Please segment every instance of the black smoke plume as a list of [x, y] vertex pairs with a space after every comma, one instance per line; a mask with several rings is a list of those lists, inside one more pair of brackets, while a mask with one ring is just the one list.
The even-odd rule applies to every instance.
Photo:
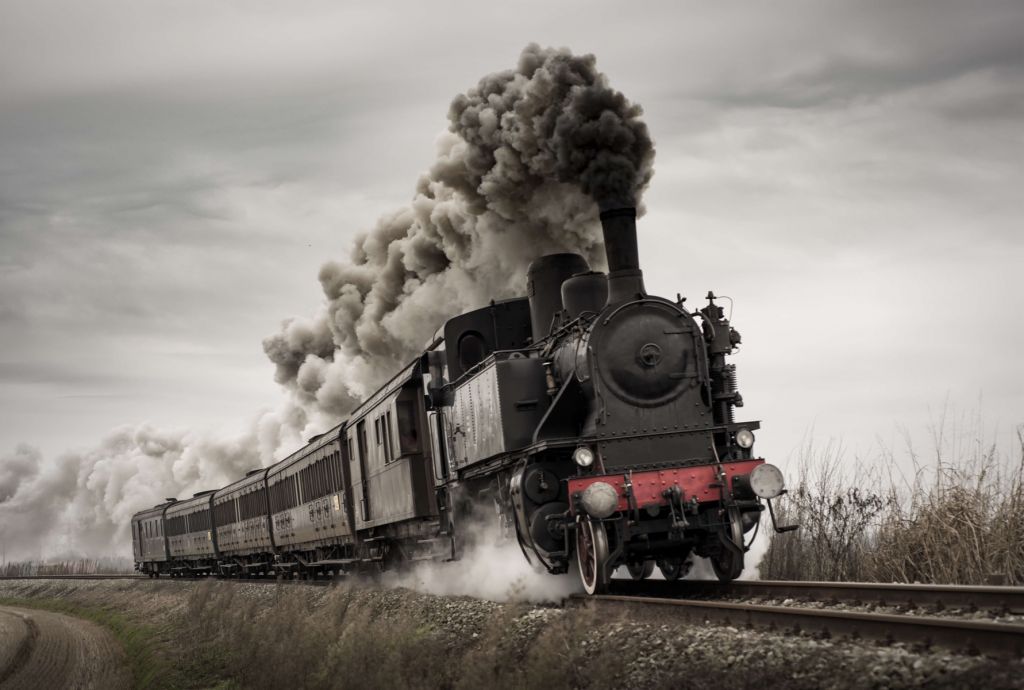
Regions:
[[438, 161], [419, 180], [411, 204], [381, 219], [373, 229], [356, 240], [349, 262], [324, 264], [319, 277], [326, 299], [324, 308], [313, 320], [291, 319], [263, 345], [276, 367], [276, 379], [292, 391], [301, 407], [340, 416], [416, 353], [444, 319], [491, 300], [523, 293], [525, 268], [536, 256], [555, 251], [580, 251], [595, 265], [603, 266], [597, 208], [637, 204], [651, 177], [654, 149], [639, 107], [608, 86], [607, 78], [597, 70], [594, 56], [530, 45], [521, 54], [516, 68], [486, 76], [475, 87], [453, 99], [449, 112], [449, 130], [439, 141]]

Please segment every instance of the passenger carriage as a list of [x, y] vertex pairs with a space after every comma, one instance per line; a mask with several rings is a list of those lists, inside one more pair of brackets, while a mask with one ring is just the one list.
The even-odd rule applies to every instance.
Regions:
[[211, 513], [214, 490], [198, 492], [190, 499], [175, 502], [167, 507], [164, 517], [170, 561], [170, 572], [172, 576], [181, 577], [216, 573], [218, 557]]

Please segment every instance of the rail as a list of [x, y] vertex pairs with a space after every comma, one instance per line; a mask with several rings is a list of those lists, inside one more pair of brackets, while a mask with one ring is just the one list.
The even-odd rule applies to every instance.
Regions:
[[1024, 587], [832, 582], [802, 581], [738, 581], [722, 583], [716, 581], [612, 580], [612, 594], [676, 598], [732, 597], [747, 599], [754, 597], [767, 597], [831, 603], [842, 602], [868, 606], [872, 605], [910, 609], [929, 607], [937, 611], [953, 609], [985, 610], [1019, 614], [1024, 614]]
[[[904, 642], [929, 647], [935, 646], [962, 653], [1019, 658], [1024, 656], [1024, 624], [1014, 623], [955, 616], [922, 615], [915, 610], [927, 605], [938, 611], [956, 608], [1014, 613], [1024, 610], [1024, 587], [967, 587], [936, 585], [895, 585], [875, 583], [780, 582], [774, 581], [721, 583], [698, 581], [612, 581], [611, 593], [594, 596], [573, 595], [570, 605], [627, 609], [641, 608], [700, 624], [711, 622], [767, 631], [804, 632], [827, 638], [871, 639], [885, 643]], [[854, 611], [825, 607], [721, 600], [725, 597], [749, 598], [766, 597], [833, 603], [843, 601], [857, 604], [905, 607], [910, 613]]]

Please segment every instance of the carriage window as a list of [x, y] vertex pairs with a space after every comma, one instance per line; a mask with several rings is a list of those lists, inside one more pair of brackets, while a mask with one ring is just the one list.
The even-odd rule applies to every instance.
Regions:
[[463, 370], [468, 370], [480, 362], [489, 354], [486, 342], [481, 334], [475, 331], [467, 331], [459, 338], [457, 347], [459, 362]]
[[400, 450], [402, 454], [419, 452], [420, 448], [416, 409], [412, 401], [398, 400], [396, 407]]
[[391, 414], [390, 409], [382, 419], [383, 421], [384, 446], [385, 462], [391, 462], [393, 459], [393, 446], [391, 428]]
[[[357, 427], [359, 436], [358, 437], [358, 452], [360, 460], [360, 465], [361, 473], [364, 473], [367, 460], [367, 435], [365, 425], [365, 421], [360, 421]], [[361, 477], [361, 481], [366, 481], [366, 477]]]

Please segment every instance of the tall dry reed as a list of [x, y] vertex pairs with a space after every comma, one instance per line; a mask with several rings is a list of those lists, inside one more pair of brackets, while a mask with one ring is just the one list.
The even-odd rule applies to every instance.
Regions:
[[980, 419], [972, 423], [950, 422], [946, 410], [931, 430], [931, 453], [919, 454], [908, 434], [904, 434], [905, 452], [899, 456], [889, 448], [882, 448], [874, 461], [847, 463], [842, 449], [833, 443], [817, 449], [810, 441], [801, 449], [797, 474], [789, 494], [778, 501], [777, 512], [781, 523], [799, 523], [799, 531], [774, 536], [759, 569], [762, 579], [776, 579], [983, 584], [987, 583], [1024, 584], [1024, 425], [1016, 429], [1016, 439], [1003, 451], [996, 442], [985, 442]]
[[7, 562], [0, 564], [0, 576], [13, 577], [62, 575], [124, 574], [132, 573], [134, 569], [132, 558], [122, 557], [100, 557], [95, 558], [61, 559], [46, 561], [29, 561]]

